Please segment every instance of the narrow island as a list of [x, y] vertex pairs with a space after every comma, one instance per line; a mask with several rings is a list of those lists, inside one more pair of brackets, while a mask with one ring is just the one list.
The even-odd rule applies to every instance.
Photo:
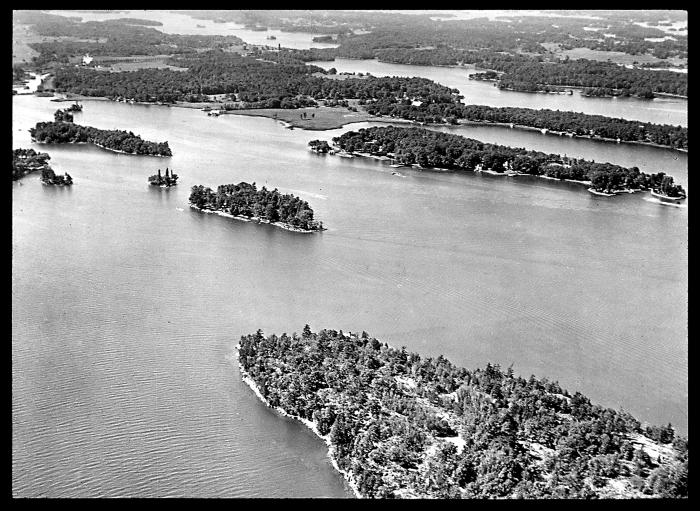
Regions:
[[62, 175], [57, 175], [51, 168], [47, 168], [42, 170], [41, 175], [41, 180], [42, 184], [50, 186], [71, 186], [73, 183], [73, 179], [67, 172]]
[[546, 378], [515, 376], [513, 369], [490, 364], [472, 371], [456, 366], [444, 357], [428, 358], [393, 347], [368, 336], [325, 330], [313, 334], [307, 324], [301, 336], [251, 334], [241, 338], [237, 349], [242, 378], [265, 404], [306, 425], [328, 444], [332, 465], [344, 475], [358, 497], [381, 498], [634, 498], [651, 497], [684, 498], [688, 496], [688, 439], [677, 435], [670, 424], [661, 427], [642, 424], [630, 414], [596, 405], [579, 392], [572, 394]]
[[173, 172], [169, 171], [170, 170], [166, 166], [165, 175], [164, 177], [161, 173], [161, 168], [158, 169], [157, 174], [151, 175], [148, 179], [150, 185], [155, 186], [159, 186], [163, 188], [168, 188], [177, 185], [177, 181], [179, 176]]
[[168, 157], [173, 155], [167, 141], [160, 143], [145, 140], [131, 132], [120, 130], [103, 130], [92, 127], [78, 125], [71, 122], [55, 121], [57, 122], [41, 122], [29, 130], [32, 140], [37, 143], [56, 144], [69, 143], [73, 144], [90, 143], [107, 150], [127, 154]]
[[190, 206], [195, 209], [241, 220], [255, 220], [295, 232], [303, 232], [307, 233], [325, 230], [322, 222], [314, 220], [314, 212], [307, 202], [291, 194], [282, 194], [276, 189], [270, 191], [263, 186], [259, 191], [254, 183], [241, 182], [237, 184], [220, 185], [215, 193], [211, 188], [200, 185], [193, 186], [189, 199]]
[[[392, 166], [409, 166], [450, 170], [462, 170], [483, 172], [499, 175], [531, 175], [549, 179], [564, 180], [587, 185], [592, 193], [603, 195], [646, 190], [655, 190], [666, 195], [684, 199], [686, 194], [682, 186], [673, 183], [673, 177], [661, 172], [650, 174], [643, 173], [636, 167], [627, 168], [609, 163], [601, 163], [525, 149], [486, 143], [458, 135], [414, 127], [406, 128], [388, 126], [365, 128], [355, 131], [350, 131], [332, 139], [339, 155], [367, 156], [392, 161]], [[315, 147], [320, 147], [320, 141], [313, 141]]]
[[12, 169], [12, 179], [17, 180], [29, 173], [39, 170], [43, 171], [51, 168], [48, 162], [51, 159], [49, 153], [37, 152], [33, 149], [24, 149], [20, 148], [13, 150]]

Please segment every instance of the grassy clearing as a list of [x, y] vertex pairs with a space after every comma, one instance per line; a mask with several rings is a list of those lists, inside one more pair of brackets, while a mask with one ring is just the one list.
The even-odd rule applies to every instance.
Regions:
[[[255, 109], [237, 110], [231, 113], [245, 115], [266, 117], [284, 121], [295, 127], [304, 129], [315, 130], [322, 130], [339, 128], [349, 123], [373, 120], [377, 118], [364, 112], [354, 112], [342, 107], [325, 107], [321, 106], [317, 108], [313, 107], [309, 108], [293, 109]], [[307, 119], [303, 118], [303, 113], [306, 113]]]

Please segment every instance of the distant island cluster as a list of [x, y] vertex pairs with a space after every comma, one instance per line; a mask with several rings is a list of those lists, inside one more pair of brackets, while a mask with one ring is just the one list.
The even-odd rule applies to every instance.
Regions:
[[531, 376], [528, 380], [493, 364], [473, 371], [458, 367], [442, 356], [428, 358], [383, 343], [363, 332], [361, 336], [327, 329], [314, 334], [307, 325], [301, 334], [264, 336], [261, 331], [241, 337], [238, 347], [238, 358], [242, 377], [266, 404], [308, 426], [328, 444], [332, 463], [344, 475], [359, 498], [539, 498], [688, 497], [688, 439], [677, 435], [671, 426], [645, 426], [628, 413], [592, 404], [586, 396], [561, 389], [559, 383]]

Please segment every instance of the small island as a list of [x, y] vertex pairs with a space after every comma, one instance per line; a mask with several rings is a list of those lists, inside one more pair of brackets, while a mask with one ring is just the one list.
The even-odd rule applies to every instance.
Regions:
[[[620, 192], [633, 192], [645, 190], [658, 190], [665, 195], [685, 198], [686, 194], [682, 186], [673, 183], [673, 177], [661, 172], [650, 174], [643, 173], [636, 167], [628, 168], [609, 163], [601, 163], [525, 149], [487, 143], [457, 135], [415, 127], [405, 128], [389, 126], [365, 128], [355, 131], [349, 131], [331, 140], [339, 150], [336, 154], [366, 156], [392, 161], [393, 166], [413, 166], [424, 169], [461, 170], [481, 172], [505, 176], [531, 175], [549, 179], [562, 180], [584, 184], [596, 195], [614, 195]], [[322, 141], [312, 141], [314, 147], [320, 147]]]
[[308, 144], [311, 150], [317, 153], [324, 154], [329, 152], [333, 155], [333, 150], [326, 140], [311, 140]]
[[151, 175], [148, 179], [150, 185], [155, 186], [159, 186], [163, 188], [168, 188], [176, 185], [179, 176], [173, 172], [169, 171], [169, 168], [166, 167], [165, 176], [162, 176], [160, 167], [155, 175]]
[[673, 427], [642, 424], [630, 414], [596, 405], [578, 391], [572, 394], [546, 378], [516, 376], [513, 370], [490, 364], [472, 371], [456, 366], [444, 357], [428, 358], [383, 343], [363, 332], [361, 336], [326, 329], [314, 334], [306, 324], [302, 334], [264, 336], [261, 331], [241, 337], [237, 349], [242, 378], [265, 404], [311, 428], [328, 445], [331, 462], [345, 477], [358, 497], [381, 498], [637, 498], [649, 497], [688, 498], [688, 439], [677, 435]]
[[107, 150], [127, 154], [168, 157], [173, 155], [167, 141], [162, 143], [147, 141], [131, 132], [120, 130], [103, 130], [92, 127], [78, 125], [71, 122], [55, 121], [57, 122], [41, 122], [29, 130], [32, 140], [37, 143], [56, 144], [69, 143], [73, 144], [90, 143]]
[[313, 232], [325, 230], [322, 222], [314, 221], [314, 213], [307, 202], [291, 194], [282, 194], [276, 189], [270, 191], [263, 186], [259, 191], [254, 183], [241, 182], [237, 184], [220, 185], [215, 193], [211, 188], [200, 185], [193, 186], [189, 199], [190, 206], [195, 209], [241, 220], [256, 220], [263, 223], [268, 223], [295, 232]]
[[70, 110], [71, 109], [64, 109], [62, 110], [60, 109], [55, 112], [54, 116], [55, 122], [68, 122], [72, 123], [74, 121], [74, 117]]
[[51, 168], [47, 168], [42, 170], [41, 175], [41, 180], [42, 184], [46, 185], [55, 186], [71, 186], [73, 183], [72, 177], [68, 173], [64, 173], [64, 175], [57, 175]]
[[29, 173], [39, 170], [43, 171], [51, 168], [48, 163], [50, 157], [48, 153], [37, 152], [33, 149], [21, 149], [13, 149], [12, 170], [12, 179], [17, 180]]

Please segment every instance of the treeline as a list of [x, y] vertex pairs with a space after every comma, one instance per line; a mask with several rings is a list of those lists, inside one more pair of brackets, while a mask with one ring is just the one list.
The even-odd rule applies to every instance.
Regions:
[[209, 94], [227, 94], [230, 101], [239, 103], [241, 108], [295, 108], [312, 104], [319, 99], [329, 99], [413, 97], [432, 102], [442, 102], [451, 100], [454, 90], [423, 78], [383, 77], [370, 77], [363, 79], [334, 80], [313, 74], [326, 72], [318, 67], [305, 65], [297, 60], [290, 64], [267, 62], [230, 53], [214, 51], [198, 55], [196, 58], [182, 57], [170, 60], [173, 65], [186, 67], [188, 71], [175, 71], [168, 69], [143, 69], [135, 71], [109, 73], [85, 68], [67, 67], [56, 70], [55, 83], [56, 89], [89, 96], [120, 97], [142, 101], [210, 101]]
[[12, 179], [17, 180], [29, 173], [37, 170], [50, 168], [48, 161], [51, 156], [47, 153], [37, 152], [33, 149], [14, 149], [12, 153]]
[[60, 109], [55, 112], [54, 116], [55, 122], [70, 122], [72, 123], [74, 119], [73, 115], [69, 109]]
[[608, 163], [600, 163], [553, 154], [487, 143], [453, 134], [444, 133], [416, 127], [404, 128], [389, 126], [365, 128], [355, 131], [350, 131], [332, 139], [334, 143], [347, 152], [365, 152], [374, 155], [389, 155], [399, 164], [460, 170], [492, 170], [498, 172], [509, 171], [579, 181], [590, 181], [594, 190], [609, 192], [639, 189], [665, 190], [666, 195], [676, 196], [685, 195], [683, 187], [673, 184], [673, 178], [662, 172], [651, 174], [641, 173], [637, 167], [628, 168]]
[[664, 125], [574, 112], [545, 109], [532, 109], [512, 107], [493, 107], [481, 105], [464, 105], [462, 113], [462, 118], [473, 121], [482, 121], [504, 123], [510, 123], [561, 132], [572, 133], [579, 136], [588, 135], [630, 142], [647, 142], [679, 149], [688, 149], [688, 129], [680, 126]]
[[[362, 496], [385, 498], [409, 497], [430, 498], [515, 498], [688, 497], [688, 440], [676, 435], [671, 425], [648, 428], [628, 413], [592, 404], [587, 397], [577, 392], [572, 395], [555, 382], [533, 376], [526, 379], [492, 364], [472, 371], [458, 367], [444, 357], [424, 358], [403, 348], [397, 349], [368, 336], [325, 330], [313, 334], [307, 324], [302, 334], [264, 336], [262, 332], [241, 337], [238, 351], [239, 363], [268, 403], [294, 416], [314, 422], [317, 431], [331, 440], [332, 455], [341, 470], [348, 471]], [[644, 447], [649, 431], [654, 433], [661, 455], [650, 455]]]
[[131, 132], [120, 130], [105, 130], [64, 122], [41, 122], [29, 130], [31, 136], [34, 141], [42, 143], [92, 143], [106, 149], [132, 154], [142, 155], [173, 156], [167, 141], [162, 143], [147, 141]]
[[219, 185], [215, 193], [211, 188], [200, 185], [193, 186], [189, 199], [190, 204], [199, 209], [225, 212], [234, 216], [241, 216], [263, 220], [273, 223], [278, 222], [298, 229], [310, 231], [323, 230], [323, 223], [314, 220], [314, 212], [307, 202], [291, 194], [282, 194], [277, 189], [269, 190], [263, 186], [259, 191], [254, 183], [241, 182], [237, 184]]

